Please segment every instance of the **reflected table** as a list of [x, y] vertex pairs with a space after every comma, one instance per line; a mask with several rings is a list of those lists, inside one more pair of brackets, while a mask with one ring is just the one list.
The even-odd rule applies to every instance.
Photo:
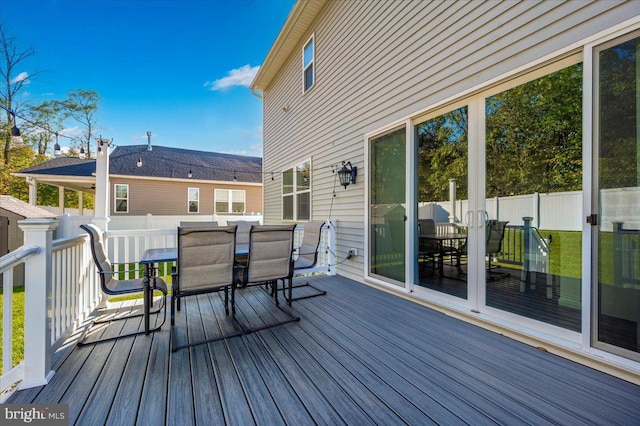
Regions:
[[[447, 241], [461, 241], [467, 239], [467, 235], [462, 233], [435, 233], [431, 234], [420, 234], [419, 237], [421, 240], [425, 240], [437, 243], [439, 252], [438, 259], [438, 270], [440, 275], [444, 276], [444, 255], [449, 254], [455, 254], [456, 248], [452, 250], [448, 250], [444, 248], [444, 243]], [[456, 266], [458, 273], [462, 274], [462, 271], [459, 260], [457, 261]], [[459, 245], [455, 246], [459, 248]]]

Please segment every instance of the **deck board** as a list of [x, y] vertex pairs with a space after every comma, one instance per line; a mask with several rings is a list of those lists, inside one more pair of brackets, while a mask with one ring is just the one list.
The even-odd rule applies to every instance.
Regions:
[[[73, 349], [64, 346], [56, 356], [56, 373], [47, 386], [16, 392], [7, 403], [69, 403], [70, 424], [227, 424], [231, 425], [272, 424], [510, 424], [640, 424], [640, 387], [635, 385], [359, 283], [340, 277], [321, 276], [310, 278], [314, 285], [329, 291], [327, 295], [294, 302], [291, 309], [302, 320], [277, 327], [172, 352], [169, 345], [172, 337], [183, 343], [226, 334], [241, 327], [256, 327], [286, 318], [266, 292], [257, 287], [238, 291], [236, 319], [225, 315], [221, 293], [185, 298], [176, 317], [175, 336], [171, 336], [168, 321], [161, 331]], [[141, 319], [122, 321], [103, 330], [103, 335], [141, 328]]]

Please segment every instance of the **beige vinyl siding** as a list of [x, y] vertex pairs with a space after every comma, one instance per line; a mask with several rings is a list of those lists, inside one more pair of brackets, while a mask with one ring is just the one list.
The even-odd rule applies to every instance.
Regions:
[[[263, 94], [264, 113], [264, 171], [280, 171], [302, 159], [312, 157], [312, 219], [326, 219], [330, 217], [338, 222], [337, 249], [338, 260], [343, 259], [348, 249], [353, 247], [364, 253], [365, 182], [368, 170], [364, 160], [364, 135], [431, 106], [559, 50], [640, 13], [640, 2], [589, 1], [525, 1], [521, 2], [407, 1], [366, 2], [332, 1], [326, 5]], [[267, 176], [264, 189], [265, 223], [278, 223], [281, 217], [281, 181]], [[302, 73], [301, 48], [313, 32], [315, 47], [315, 82], [313, 90], [302, 95]], [[330, 168], [342, 161], [351, 161], [358, 169], [357, 183], [345, 189], [335, 183], [336, 197], [332, 197], [335, 177]], [[362, 279], [363, 255], [339, 265], [339, 273], [357, 279]]]
[[[246, 213], [257, 213], [262, 212], [262, 187], [237, 184], [217, 184], [195, 181], [175, 181], [155, 179], [140, 179], [110, 178], [110, 210], [112, 215], [142, 215], [146, 214], [163, 215], [214, 215], [214, 189], [246, 190]], [[115, 184], [129, 184], [129, 213], [115, 213], [114, 208], [114, 190]], [[199, 213], [188, 213], [188, 188], [199, 188]]]

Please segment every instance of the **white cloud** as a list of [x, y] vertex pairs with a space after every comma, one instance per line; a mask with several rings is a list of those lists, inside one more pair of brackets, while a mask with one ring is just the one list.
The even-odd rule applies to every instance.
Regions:
[[19, 82], [23, 82], [23, 84], [29, 84], [30, 82], [28, 79], [29, 76], [27, 72], [20, 72], [16, 77], [11, 80], [11, 84], [14, 84]]
[[244, 149], [234, 150], [227, 150], [223, 149], [217, 152], [228, 154], [258, 157], [262, 157], [263, 153], [263, 149], [262, 144], [251, 144], [248, 148]]
[[85, 137], [85, 131], [79, 127], [78, 126], [75, 126], [71, 127], [65, 128], [59, 131], [59, 134], [62, 134], [68, 137], [75, 138], [77, 138], [76, 139]]
[[252, 67], [248, 64], [239, 68], [230, 70], [225, 77], [216, 80], [212, 82], [208, 81], [203, 85], [213, 91], [223, 90], [235, 86], [249, 87], [255, 76], [261, 67], [257, 66]]

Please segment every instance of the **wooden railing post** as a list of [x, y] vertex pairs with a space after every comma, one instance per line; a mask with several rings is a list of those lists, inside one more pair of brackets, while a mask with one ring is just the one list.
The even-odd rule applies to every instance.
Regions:
[[17, 222], [24, 234], [24, 246], [38, 246], [41, 252], [28, 258], [25, 262], [25, 309], [24, 342], [24, 379], [20, 385], [20, 389], [24, 389], [47, 384], [54, 373], [51, 368], [51, 327], [52, 261], [52, 250], [53, 232], [58, 225], [58, 221], [54, 219], [28, 219]]

